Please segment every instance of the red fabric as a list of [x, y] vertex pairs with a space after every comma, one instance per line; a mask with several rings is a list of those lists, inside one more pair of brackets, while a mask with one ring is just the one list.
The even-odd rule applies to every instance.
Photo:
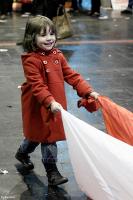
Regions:
[[118, 105], [112, 101], [108, 98], [103, 96], [99, 96], [98, 99], [99, 103], [100, 103], [104, 120], [106, 127], [108, 133], [114, 137], [115, 137], [118, 139], [123, 141], [128, 144], [133, 145], [133, 113], [122, 107]]
[[98, 100], [97, 102], [93, 97], [89, 97], [89, 99], [88, 100], [83, 98], [78, 101], [78, 105], [79, 109], [81, 106], [85, 107], [87, 111], [92, 112], [90, 113], [97, 111], [100, 107], [99, 102], [98, 104]]
[[118, 105], [112, 101], [107, 97], [103, 96], [99, 96], [97, 101], [92, 98], [89, 98], [89, 100], [84, 99], [80, 99], [78, 102], [78, 107], [84, 106], [89, 112], [94, 112], [101, 108], [105, 124], [108, 134], [122, 141], [131, 145], [133, 145], [133, 113], [122, 107]]
[[32, 141], [41, 142], [52, 142], [66, 139], [65, 138], [64, 131], [60, 113], [57, 114], [55, 119], [52, 115], [47, 108], [51, 101], [55, 100], [60, 103], [65, 110], [67, 108], [64, 84], [64, 80], [69, 84], [73, 86], [74, 89], [76, 89], [79, 96], [84, 97], [88, 93], [92, 91], [91, 86], [76, 72], [70, 68], [66, 60], [61, 52], [57, 49], [53, 49], [52, 51], [46, 54], [43, 52], [33, 53], [29, 53], [22, 56], [22, 60], [25, 76], [27, 80], [22, 86], [22, 110], [23, 128], [24, 134], [26, 138]]

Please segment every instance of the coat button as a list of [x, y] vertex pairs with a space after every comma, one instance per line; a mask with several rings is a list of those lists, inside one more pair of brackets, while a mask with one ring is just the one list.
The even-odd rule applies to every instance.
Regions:
[[47, 64], [47, 61], [43, 61], [44, 64]]
[[56, 51], [53, 51], [53, 54], [56, 54]]
[[57, 60], [56, 59], [54, 63], [57, 64], [60, 62]]
[[46, 69], [46, 72], [49, 73], [50, 71], [50, 69]]

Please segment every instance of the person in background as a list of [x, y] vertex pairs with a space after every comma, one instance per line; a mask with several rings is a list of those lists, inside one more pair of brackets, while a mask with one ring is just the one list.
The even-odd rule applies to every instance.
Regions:
[[82, 0], [79, 0], [78, 3], [80, 8], [82, 8]]
[[45, 15], [46, 5], [46, 0], [33, 0], [32, 3], [32, 15], [36, 15], [34, 16], [39, 15]]
[[12, 8], [13, 4], [13, 0], [6, 0], [7, 8], [7, 10], [6, 11], [8, 16], [11, 16], [12, 14], [12, 10], [13, 12]]
[[128, 7], [124, 10], [121, 11], [121, 14], [128, 15], [133, 14], [133, 0], [129, 0], [128, 3]]
[[[67, 0], [33, 0], [32, 5], [32, 14], [36, 16], [37, 15], [42, 15], [47, 17], [51, 19], [53, 19], [53, 17], [57, 16], [57, 11], [60, 5], [64, 6], [65, 5], [65, 1]], [[63, 14], [62, 13], [60, 8], [60, 10], [59, 15]]]
[[[47, 4], [46, 15], [45, 16], [51, 19], [52, 21], [53, 17], [57, 16], [57, 11], [59, 7], [62, 8], [60, 7], [65, 5], [65, 0], [47, 0]], [[59, 10], [59, 15], [62, 15], [63, 14], [61, 9], [59, 9], [60, 11]]]
[[70, 12], [75, 13], [77, 13], [82, 10], [82, 0], [72, 0], [72, 4]]
[[91, 0], [91, 11], [87, 14], [90, 16], [95, 17], [99, 17], [100, 16], [100, 12], [101, 2], [100, 0]]
[[7, 20], [7, 16], [11, 16], [12, 14], [12, 8], [13, 0], [0, 0], [0, 22], [6, 22]]
[[6, 22], [6, 16], [7, 12], [6, 7], [6, 1], [4, 0], [0, 0], [0, 22]]
[[17, 160], [21, 162], [27, 170], [31, 170], [35, 167], [30, 159], [29, 154], [33, 152], [39, 144], [41, 144], [42, 162], [46, 171], [48, 179], [48, 184], [54, 186], [62, 184], [67, 182], [69, 180], [67, 178], [62, 176], [59, 171], [56, 164], [57, 162], [57, 141], [61, 141], [66, 139], [65, 136], [62, 120], [60, 112], [62, 108], [67, 109], [67, 105], [65, 91], [65, 86], [64, 82], [66, 82], [72, 86], [77, 92], [78, 96], [88, 99], [90, 96], [97, 99], [99, 94], [92, 89], [88, 82], [84, 80], [82, 76], [71, 68], [68, 64], [63, 54], [59, 49], [55, 48], [56, 40], [56, 32], [55, 27], [53, 23], [49, 18], [42, 16], [37, 16], [33, 17], [30, 17], [26, 25], [25, 33], [24, 37], [23, 46], [25, 52], [22, 56], [22, 63], [26, 82], [22, 84], [21, 88], [22, 92], [21, 100], [22, 106], [22, 115], [23, 125], [24, 139], [20, 145], [15, 156]]
[[72, 10], [70, 11], [74, 12], [78, 12], [79, 10], [78, 4], [77, 0], [72, 0]]
[[108, 19], [108, 15], [104, 12], [101, 11], [101, 7], [102, 5], [100, 4], [104, 3], [100, 0], [91, 0], [91, 10], [88, 14], [89, 16], [97, 18], [102, 20], [107, 19]]
[[21, 15], [22, 13], [21, 17], [27, 17], [31, 14], [32, 8], [32, 0], [20, 0], [21, 4], [22, 2]]

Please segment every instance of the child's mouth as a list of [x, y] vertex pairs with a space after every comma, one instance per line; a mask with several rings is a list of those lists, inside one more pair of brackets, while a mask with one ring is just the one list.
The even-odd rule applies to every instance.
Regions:
[[52, 42], [48, 43], [46, 43], [43, 45], [50, 46], [54, 43]]

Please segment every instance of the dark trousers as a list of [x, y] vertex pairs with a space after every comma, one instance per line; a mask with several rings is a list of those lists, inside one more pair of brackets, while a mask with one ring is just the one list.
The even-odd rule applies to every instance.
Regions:
[[79, 0], [79, 5], [83, 4], [82, 3], [82, 0]]
[[6, 5], [7, 3], [6, 8], [7, 13], [11, 13], [12, 12], [12, 8], [13, 0], [6, 0]]
[[6, 1], [4, 0], [0, 0], [0, 14], [2, 15], [6, 15]]
[[133, 9], [133, 0], [129, 0], [128, 4], [128, 8], [129, 8]]
[[31, 13], [32, 9], [32, 4], [30, 3], [26, 3], [22, 4], [22, 7], [21, 12], [23, 13], [27, 12]]
[[78, 10], [78, 4], [77, 0], [72, 0], [72, 6], [73, 10]]
[[7, 13], [11, 13], [12, 12], [12, 8], [13, 0], [0, 0], [0, 14], [2, 15], [6, 15]]
[[101, 1], [99, 0], [91, 0], [91, 13], [96, 13], [94, 12], [100, 13], [100, 11]]
[[[32, 14], [35, 15], [42, 15], [47, 17], [51, 19], [56, 16], [57, 16], [57, 10], [59, 6], [59, 5], [61, 1], [62, 6], [63, 4], [64, 6], [65, 2], [64, 0], [60, 1], [55, 0], [33, 0], [32, 5]], [[58, 14], [60, 15], [63, 13], [61, 12]]]
[[32, 3], [32, 14], [35, 15], [45, 15], [46, 7], [46, 2], [47, 4], [46, 0], [33, 0]]

